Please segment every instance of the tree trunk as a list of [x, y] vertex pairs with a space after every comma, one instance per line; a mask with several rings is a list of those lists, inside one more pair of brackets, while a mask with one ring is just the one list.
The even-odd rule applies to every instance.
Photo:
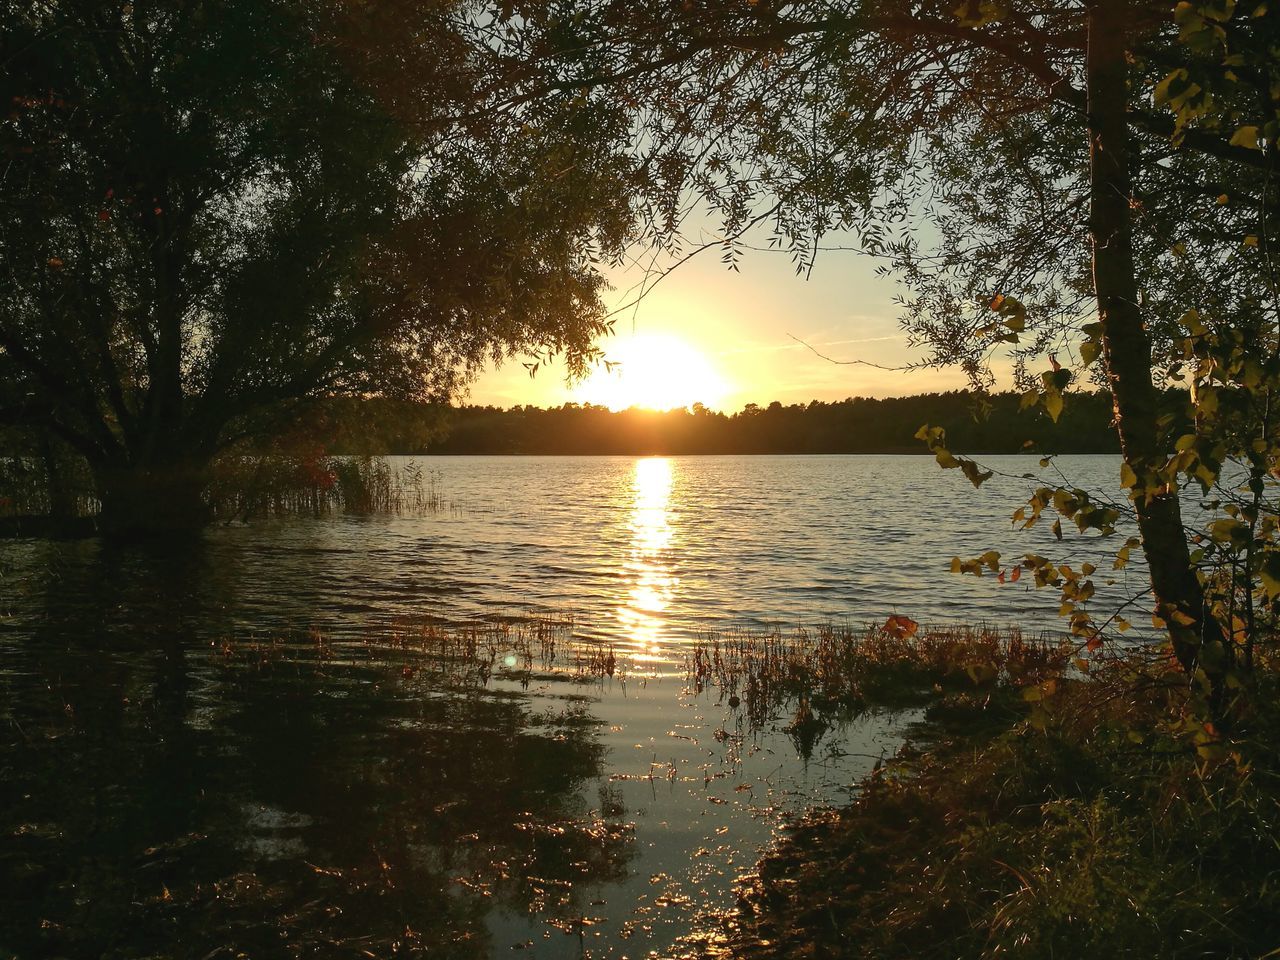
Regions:
[[212, 517], [204, 496], [209, 477], [207, 461], [199, 458], [175, 458], [159, 463], [116, 463], [95, 465], [94, 472], [101, 504], [98, 527], [104, 536], [119, 539], [146, 538], [189, 535], [203, 528]]
[[1088, 8], [1087, 88], [1090, 143], [1090, 225], [1093, 244], [1093, 273], [1106, 363], [1124, 461], [1140, 481], [1135, 509], [1158, 612], [1168, 625], [1176, 657], [1188, 674], [1204, 666], [1218, 699], [1221, 688], [1221, 658], [1201, 656], [1207, 645], [1224, 641], [1222, 628], [1205, 608], [1203, 589], [1190, 560], [1188, 543], [1183, 528], [1177, 489], [1150, 487], [1155, 470], [1165, 463], [1158, 432], [1158, 395], [1152, 379], [1152, 346], [1141, 315], [1133, 254], [1126, 45], [1129, 6], [1116, 0], [1092, 0]]
[[42, 430], [39, 434], [39, 453], [44, 465], [50, 518], [54, 521], [66, 521], [74, 519], [77, 515], [74, 495], [69, 485], [67, 474], [68, 458], [46, 431]]

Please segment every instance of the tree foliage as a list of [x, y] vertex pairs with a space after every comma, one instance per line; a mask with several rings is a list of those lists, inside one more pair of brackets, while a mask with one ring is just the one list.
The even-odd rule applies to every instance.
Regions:
[[[987, 416], [973, 416], [974, 396], [959, 392], [881, 399], [856, 397], [827, 403], [750, 405], [733, 415], [695, 407], [661, 412], [636, 408], [616, 412], [600, 406], [571, 404], [548, 409], [527, 406], [508, 409], [468, 406], [446, 411], [442, 433], [425, 447], [426, 452], [453, 454], [605, 454], [619, 455], [920, 453], [920, 446], [912, 437], [922, 419], [943, 425], [954, 442], [967, 450], [1010, 455], [1034, 450], [1068, 453], [1114, 452], [1118, 447], [1110, 425], [1110, 398], [1104, 394], [1081, 394], [1058, 424], [1041, 415], [1033, 422], [1019, 413], [1019, 395], [1007, 393], [982, 398], [987, 406]], [[417, 453], [424, 449], [401, 447], [394, 452]], [[412, 417], [420, 422], [431, 416], [421, 411]], [[359, 448], [332, 448], [352, 453]]]
[[0, 361], [7, 382], [0, 400], [6, 419], [55, 433], [88, 459], [98, 478], [106, 518], [116, 511], [126, 523], [164, 503], [191, 515], [208, 459], [244, 435], [254, 435], [307, 399], [340, 393], [415, 398], [448, 396], [483, 362], [518, 353], [563, 353], [576, 370], [593, 357], [592, 341], [606, 329], [594, 261], [615, 249], [628, 224], [624, 161], [606, 148], [619, 137], [618, 118], [558, 96], [541, 103], [539, 113], [492, 109], [493, 57], [476, 35], [473, 10], [459, 2], [353, 4], [249, 0], [98, 2], [94, 0], [12, 0], [0, 7], [6, 116], [0, 126], [0, 259]]

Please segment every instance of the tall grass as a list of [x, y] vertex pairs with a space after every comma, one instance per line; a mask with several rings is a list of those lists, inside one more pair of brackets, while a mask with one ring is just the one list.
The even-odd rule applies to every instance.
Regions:
[[208, 494], [215, 516], [224, 521], [246, 521], [262, 517], [323, 516], [339, 513], [351, 515], [397, 515], [420, 516], [440, 513], [453, 508], [443, 495], [438, 474], [424, 470], [414, 460], [399, 465], [380, 457], [317, 457], [247, 456], [223, 458], [216, 465]]
[[54, 503], [48, 465], [43, 459], [34, 457], [0, 457], [0, 518], [11, 517], [50, 516], [60, 511], [66, 516], [83, 517], [95, 515], [99, 508], [89, 471], [82, 461], [60, 459], [54, 468], [59, 472], [57, 481], [64, 499], [59, 505]]
[[[445, 498], [438, 473], [426, 471], [415, 461], [397, 464], [383, 457], [301, 457], [277, 455], [239, 455], [222, 457], [211, 466], [211, 478], [205, 494], [214, 517], [223, 522], [294, 516], [320, 517], [334, 514], [427, 516], [461, 509]], [[57, 483], [63, 502], [55, 505], [47, 463], [35, 457], [0, 457], [0, 518], [64, 516], [94, 517], [100, 509], [89, 468], [79, 459], [59, 458]]]
[[[601, 681], [607, 678], [626, 679], [626, 669], [609, 642], [578, 634], [573, 614], [546, 613], [515, 618], [479, 619], [459, 624], [426, 623], [363, 642], [375, 659], [384, 658], [407, 680], [420, 674], [461, 686], [482, 687], [499, 678], [528, 683], [536, 673], [555, 673], [577, 681]], [[227, 660], [264, 667], [298, 660], [334, 658], [338, 644], [323, 632], [312, 630], [301, 637], [278, 635], [262, 638], [222, 638], [216, 647]]]
[[686, 657], [686, 675], [695, 694], [712, 687], [724, 698], [741, 702], [750, 720], [760, 723], [788, 701], [801, 701], [810, 709], [826, 707], [861, 709], [871, 706], [898, 706], [920, 701], [939, 690], [1026, 686], [1062, 672], [1070, 657], [1070, 649], [1054, 638], [1029, 638], [1016, 628], [1000, 630], [981, 627], [953, 627], [918, 631], [913, 623], [907, 630], [891, 621], [888, 625], [857, 629], [829, 624], [815, 629], [800, 628], [791, 632], [732, 630], [704, 634]]

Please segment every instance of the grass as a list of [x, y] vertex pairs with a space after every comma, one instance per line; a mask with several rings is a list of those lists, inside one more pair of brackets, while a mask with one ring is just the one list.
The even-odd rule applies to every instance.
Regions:
[[695, 694], [711, 687], [735, 706], [741, 704], [749, 721], [759, 725], [790, 704], [798, 711], [794, 722], [819, 721], [827, 713], [924, 704], [946, 690], [1016, 690], [1062, 673], [1071, 657], [1070, 648], [1050, 637], [1026, 638], [1020, 631], [983, 628], [951, 628], [920, 631], [913, 621], [895, 617], [884, 626], [861, 629], [832, 625], [786, 633], [733, 630], [703, 635], [686, 658], [686, 677]]
[[351, 515], [405, 515], [418, 516], [441, 513], [453, 507], [444, 498], [438, 477], [412, 461], [398, 465], [380, 457], [321, 457], [248, 456], [223, 458], [215, 464], [208, 494], [215, 516], [223, 520], [246, 521], [261, 517], [322, 516], [340, 512]]
[[[16, 456], [0, 456], [0, 518], [46, 516], [55, 512], [54, 498], [51, 493], [48, 467], [40, 458]], [[83, 463], [58, 461], [59, 481], [63, 488], [64, 501], [58, 506], [69, 515], [79, 517], [88, 516], [97, 511], [97, 502], [92, 493], [92, 479]]]
[[[610, 643], [578, 635], [572, 614], [545, 614], [518, 618], [476, 620], [456, 626], [427, 622], [414, 629], [401, 631], [376, 644], [375, 657], [380, 653], [395, 665], [406, 682], [421, 673], [462, 686], [484, 686], [497, 677], [528, 683], [535, 672], [558, 673], [577, 681], [602, 681], [607, 678], [626, 679], [627, 670]], [[327, 635], [313, 630], [300, 637], [224, 638], [217, 644], [220, 654], [229, 661], [264, 668], [279, 663], [313, 659], [324, 662], [338, 655], [333, 641]]]
[[[796, 957], [939, 958], [982, 957], [1280, 957], [1280, 670], [1274, 662], [1261, 665], [1240, 704], [1229, 739], [1205, 738], [1181, 674], [1168, 661], [1126, 656], [1090, 663], [1087, 673], [1063, 659], [979, 630], [939, 635], [863, 639], [856, 654], [834, 640], [799, 651], [792, 645], [735, 653], [732, 664], [763, 663], [787, 677], [797, 670], [818, 689], [829, 661], [844, 656], [868, 681], [878, 675], [938, 682], [922, 728], [897, 758], [872, 772], [851, 807], [814, 815], [780, 845], [741, 889], [739, 907], [705, 951], [708, 955], [753, 960]], [[996, 674], [970, 675], [969, 667], [993, 653]], [[867, 688], [851, 680], [842, 689], [865, 696]]]
[[[211, 466], [211, 479], [205, 494], [214, 517], [223, 522], [246, 522], [256, 519], [304, 516], [319, 517], [340, 513], [357, 516], [425, 516], [460, 510], [444, 496], [438, 475], [411, 461], [399, 465], [381, 457], [303, 457], [279, 455], [227, 455]], [[36, 522], [54, 514], [47, 468], [36, 458], [0, 457], [0, 535], [42, 535], [47, 526]], [[94, 532], [90, 519], [98, 513], [99, 505], [87, 467], [77, 460], [60, 464], [65, 495], [62, 512], [89, 525], [78, 529], [86, 535]]]

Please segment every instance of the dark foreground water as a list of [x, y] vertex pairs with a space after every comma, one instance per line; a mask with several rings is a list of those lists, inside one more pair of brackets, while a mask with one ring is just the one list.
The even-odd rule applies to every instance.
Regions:
[[[424, 460], [449, 504], [429, 517], [303, 519], [210, 531], [201, 544], [169, 549], [29, 542], [0, 543], [0, 957], [661, 957], [684, 954], [715, 912], [731, 905], [733, 884], [789, 819], [815, 804], [842, 802], [878, 757], [894, 749], [910, 716], [845, 716], [812, 744], [791, 736], [787, 710], [757, 726], [715, 695], [685, 689], [684, 654], [704, 631], [875, 621], [898, 612], [928, 623], [984, 621], [1054, 629], [1055, 598], [1019, 584], [950, 576], [949, 557], [997, 549], [1099, 561], [1105, 554], [1097, 542], [1055, 542], [1048, 530], [1012, 533], [1008, 519], [1028, 481], [997, 477], [978, 492], [925, 457], [756, 458], [468, 458]], [[1115, 489], [1115, 457], [1064, 458], [1058, 467], [1082, 487]], [[1008, 473], [1038, 472], [1034, 458], [991, 458]]]

